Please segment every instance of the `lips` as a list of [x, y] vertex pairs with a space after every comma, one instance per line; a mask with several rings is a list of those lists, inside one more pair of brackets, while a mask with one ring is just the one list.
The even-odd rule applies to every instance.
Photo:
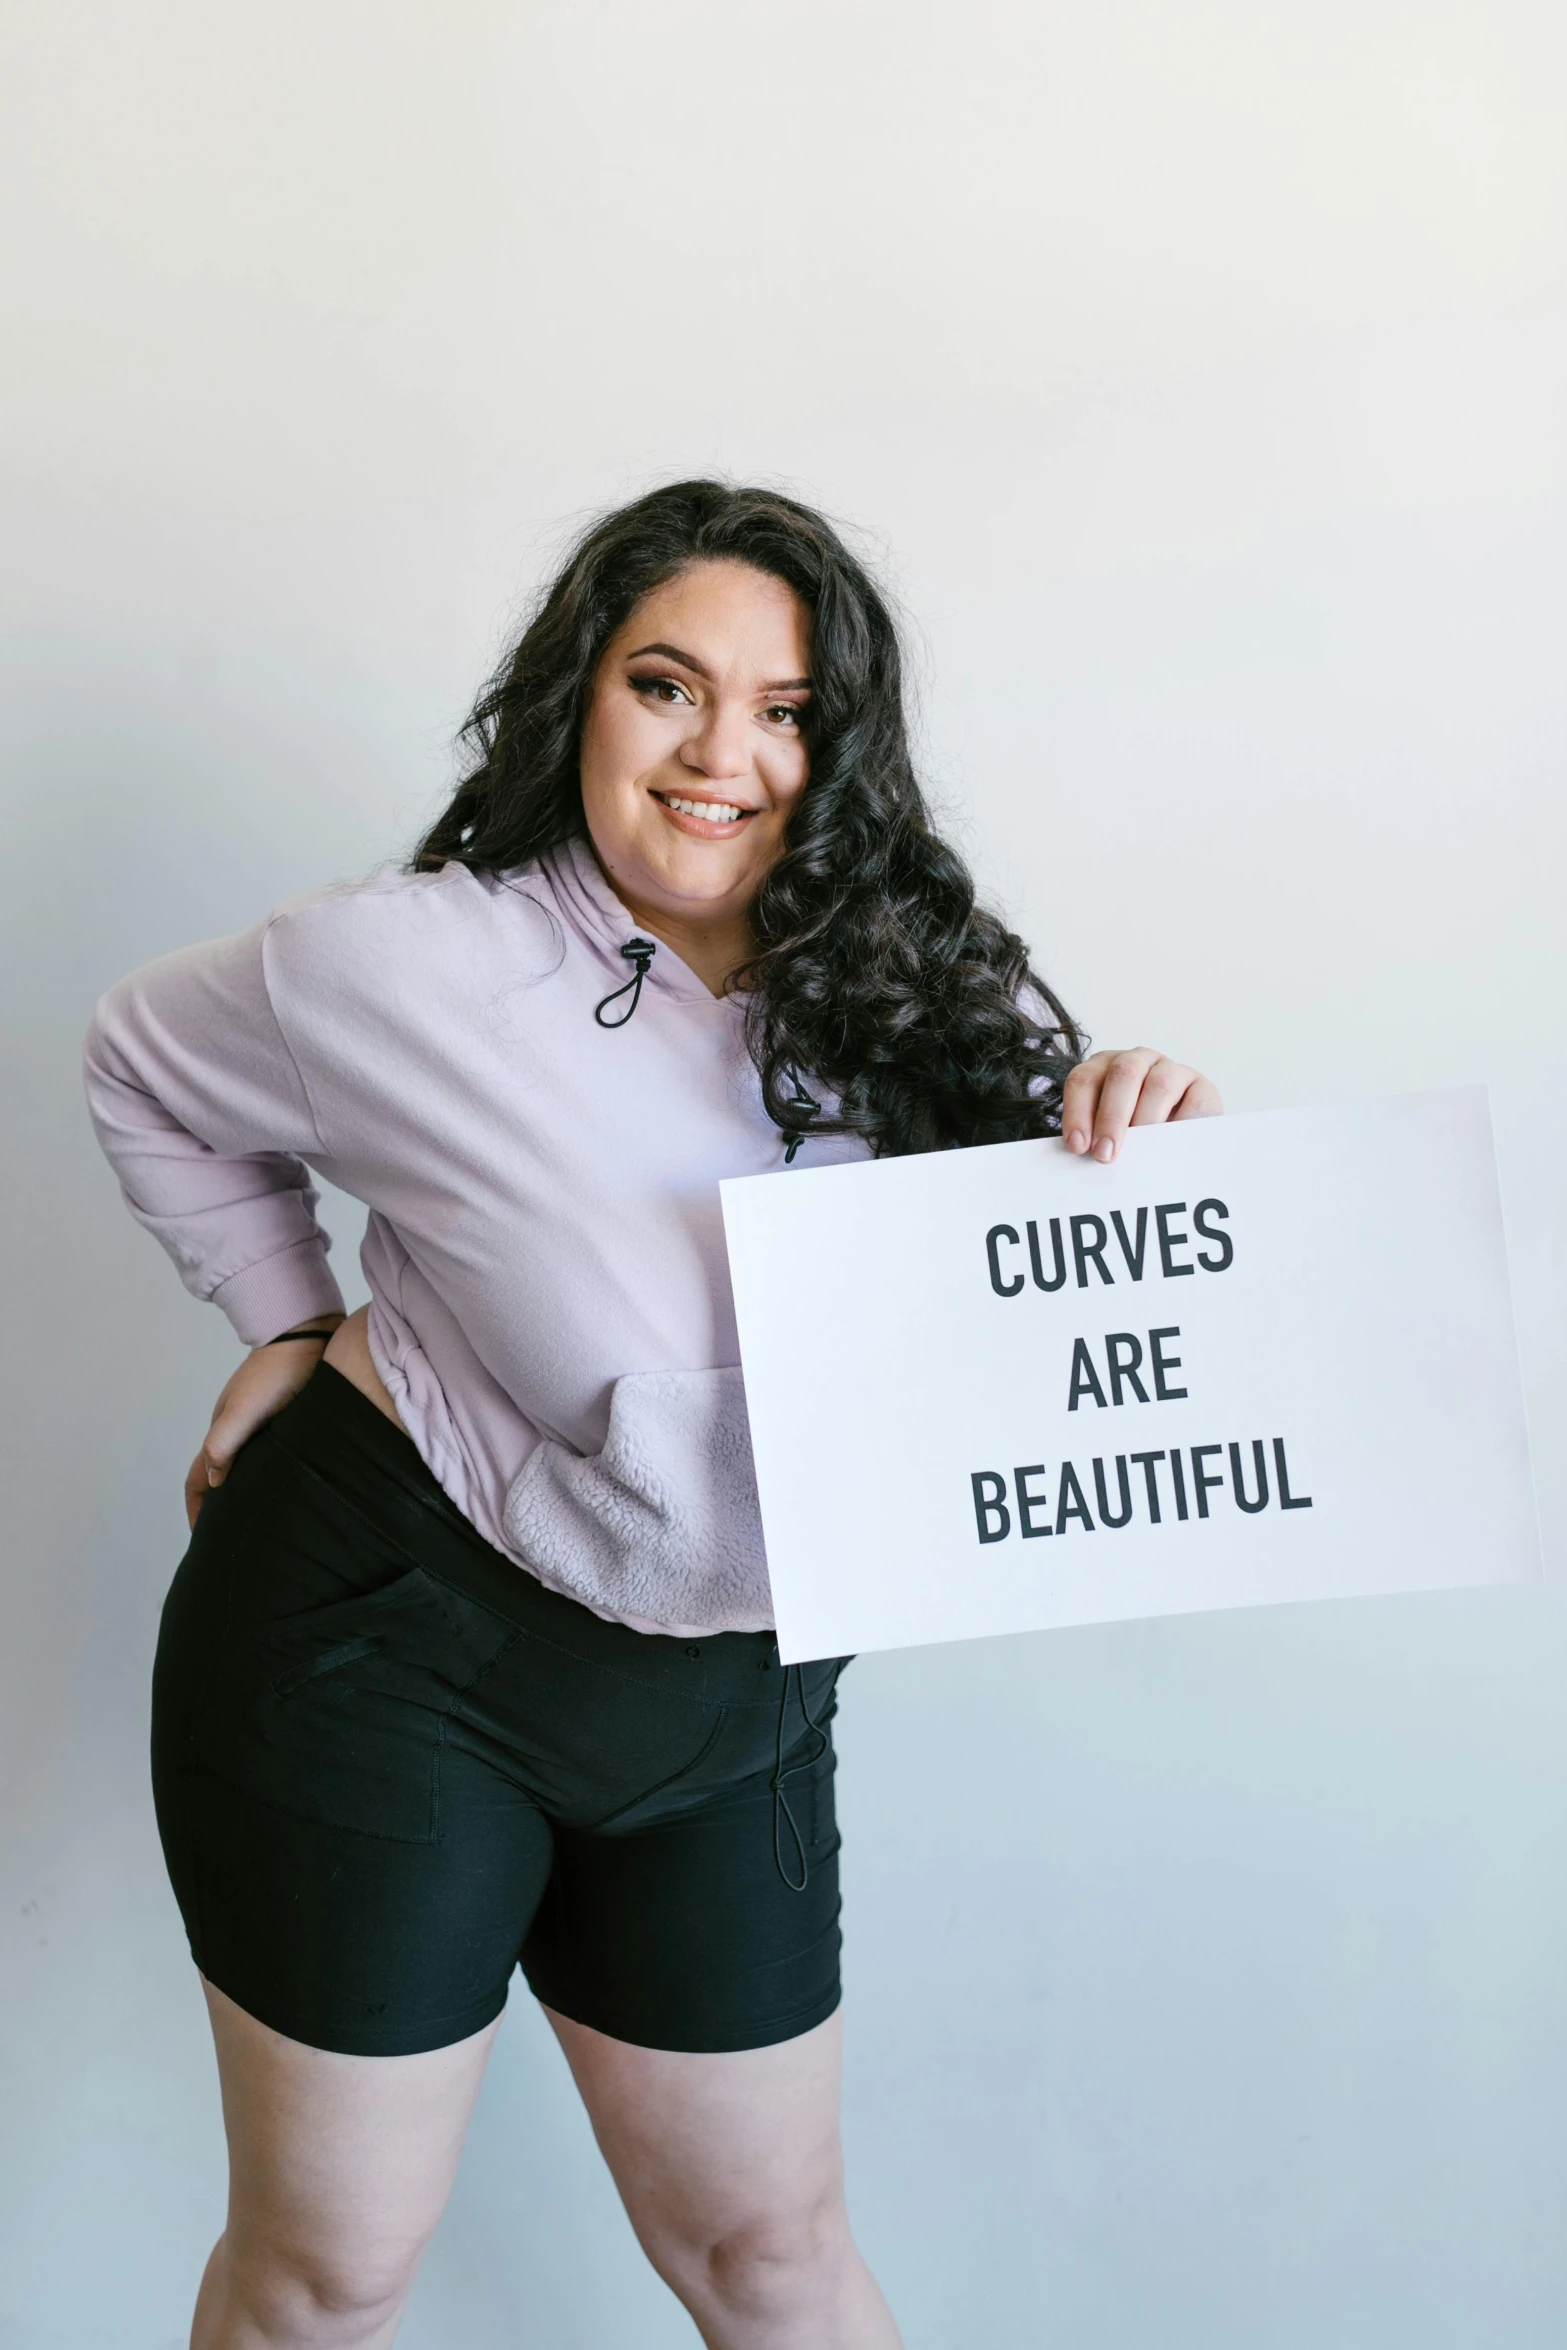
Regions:
[[722, 799], [654, 792], [652, 796], [674, 817], [702, 826], [706, 833], [715, 834], [738, 827], [745, 819], [756, 811]]

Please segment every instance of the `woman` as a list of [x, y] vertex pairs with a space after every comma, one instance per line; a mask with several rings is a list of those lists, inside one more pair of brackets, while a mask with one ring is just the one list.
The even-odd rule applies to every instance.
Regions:
[[[561, 2042], [640, 2241], [714, 2350], [884, 2350], [898, 2335], [849, 2234], [840, 2178], [837, 1852], [829, 1723], [841, 1659], [782, 1671], [773, 1638], [716, 1190], [721, 1176], [1055, 1132], [1108, 1161], [1128, 1126], [1217, 1110], [1208, 1082], [1147, 1050], [1082, 1059], [1078, 1032], [932, 827], [909, 762], [895, 628], [873, 584], [821, 516], [777, 494], [693, 481], [661, 489], [600, 521], [578, 545], [467, 725], [468, 772], [408, 872], [295, 902], [247, 934], [164, 958], [107, 995], [88, 1045], [96, 1125], [133, 1209], [252, 1350], [225, 1388], [186, 1488], [193, 1536], [165, 1607], [154, 1693], [154, 1775], [164, 1849], [212, 2014], [231, 2155], [230, 2213], [197, 2302], [196, 2350], [388, 2343], [446, 2194], [513, 1968], [519, 1961]], [[369, 1307], [344, 1319], [306, 1167], [366, 1201]]]

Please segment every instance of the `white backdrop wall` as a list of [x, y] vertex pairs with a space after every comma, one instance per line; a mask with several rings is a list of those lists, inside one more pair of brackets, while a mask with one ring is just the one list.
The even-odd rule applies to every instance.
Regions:
[[[4, 297], [7, 1299], [0, 1961], [0, 2339], [19, 2350], [174, 2350], [222, 2200], [217, 2104], [199, 2002], [158, 1860], [142, 1755], [155, 1615], [180, 1544], [179, 1479], [236, 1349], [126, 1218], [87, 1136], [73, 1064], [94, 995], [131, 964], [404, 849], [449, 776], [448, 739], [523, 594], [584, 510], [682, 470], [780, 478], [858, 524], [915, 618], [928, 769], [981, 874], [1100, 1041], [1157, 1040], [1214, 1071], [1237, 1108], [1481, 1079], [1493, 1086], [1549, 1559], [1567, 1550], [1564, 960], [1559, 939], [1567, 698], [1567, 17], [1547, 0], [969, 0], [466, 0], [468, 4], [14, 0], [0, 75], [0, 167], [15, 226]], [[851, 2144], [858, 2224], [918, 2350], [1554, 2350], [1567, 2333], [1563, 1603], [1553, 1588], [1190, 1619], [863, 1660], [844, 1687]], [[514, 2000], [456, 2195], [405, 2332], [414, 2350], [660, 2350], [695, 2337], [641, 2265], [526, 1998]]]

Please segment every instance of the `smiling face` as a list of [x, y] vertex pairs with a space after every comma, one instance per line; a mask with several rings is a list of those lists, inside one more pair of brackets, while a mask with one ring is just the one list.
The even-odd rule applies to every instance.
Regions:
[[801, 726], [809, 697], [810, 615], [788, 584], [739, 562], [707, 560], [651, 592], [609, 642], [597, 669], [581, 741], [581, 786], [588, 833], [605, 873], [628, 910], [716, 986], [750, 948], [747, 909], [782, 848], [785, 828], [808, 778], [808, 753]]

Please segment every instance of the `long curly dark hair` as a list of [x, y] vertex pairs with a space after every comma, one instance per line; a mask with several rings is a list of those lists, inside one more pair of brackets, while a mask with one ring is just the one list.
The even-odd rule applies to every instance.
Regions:
[[[585, 831], [579, 779], [579, 736], [600, 660], [610, 639], [648, 592], [701, 560], [737, 560], [788, 583], [811, 614], [811, 700], [805, 717], [810, 777], [751, 913], [757, 953], [730, 981], [747, 992], [746, 1033], [769, 1115], [790, 1139], [808, 1132], [855, 1132], [881, 1157], [1059, 1133], [1062, 1083], [1086, 1042], [1051, 990], [1030, 968], [1024, 942], [978, 904], [966, 864], [936, 830], [911, 763], [898, 632], [885, 598], [830, 524], [810, 507], [775, 491], [702, 479], [669, 484], [603, 516], [579, 539], [460, 732], [467, 763], [450, 803], [415, 852], [416, 870], [455, 860], [482, 872], [512, 871]], [[831, 1115], [814, 1094], [836, 1098]]]

